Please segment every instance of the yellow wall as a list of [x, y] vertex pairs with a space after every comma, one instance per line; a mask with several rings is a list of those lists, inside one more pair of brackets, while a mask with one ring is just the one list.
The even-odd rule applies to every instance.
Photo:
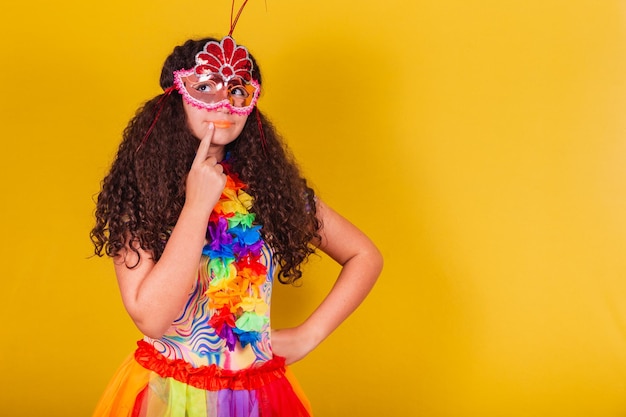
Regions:
[[[534, 417], [616, 417], [626, 415], [626, 2], [614, 0], [436, 0], [336, 1], [252, 0], [234, 35], [258, 57], [266, 78], [261, 104], [284, 134], [322, 198], [361, 226], [379, 245], [386, 258], [385, 273], [366, 304], [316, 351], [294, 367], [319, 416]], [[123, 127], [141, 102], [157, 93], [160, 65], [173, 46], [190, 37], [226, 33], [230, 1], [113, 0], [105, 2], [33, 0], [0, 5], [2, 150], [1, 157], [0, 253], [2, 257], [0, 363], [0, 416], [87, 416], [111, 375], [139, 336], [121, 305], [109, 260], [89, 258], [94, 195], [114, 153]], [[274, 310], [274, 326], [294, 324], [306, 316], [329, 288], [337, 268], [324, 258], [311, 261], [303, 288], [277, 288]]]

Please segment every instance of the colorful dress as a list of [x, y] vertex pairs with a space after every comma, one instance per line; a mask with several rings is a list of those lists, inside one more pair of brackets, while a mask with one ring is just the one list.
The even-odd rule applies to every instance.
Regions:
[[206, 245], [203, 250], [197, 281], [181, 314], [160, 339], [145, 338], [138, 342], [138, 348], [120, 367], [101, 398], [93, 416], [162, 417], [267, 417], [272, 416], [311, 417], [308, 402], [285, 366], [284, 358], [273, 355], [270, 342], [269, 309], [274, 269], [271, 251], [262, 239], [259, 225], [254, 224], [254, 214], [249, 212], [254, 199], [244, 191], [245, 185], [233, 174], [229, 174], [224, 191], [209, 220]]

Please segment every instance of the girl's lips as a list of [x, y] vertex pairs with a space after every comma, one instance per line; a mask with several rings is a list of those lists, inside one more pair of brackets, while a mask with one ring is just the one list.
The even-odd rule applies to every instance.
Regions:
[[219, 121], [214, 121], [212, 122], [216, 128], [220, 128], [223, 129], [231, 127], [233, 123], [225, 120], [217, 120]]

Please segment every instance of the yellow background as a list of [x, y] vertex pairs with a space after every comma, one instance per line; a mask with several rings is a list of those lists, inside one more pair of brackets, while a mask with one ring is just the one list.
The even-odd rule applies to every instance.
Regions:
[[[453, 0], [319, 1], [251, 0], [234, 35], [257, 56], [266, 79], [260, 104], [283, 133], [321, 197], [367, 232], [379, 245], [386, 259], [385, 271], [368, 300], [334, 335], [294, 369], [319, 416], [517, 417], [616, 417], [626, 415], [626, 2], [614, 0]], [[139, 336], [122, 307], [109, 259], [92, 258], [88, 233], [92, 225], [93, 197], [112, 159], [125, 124], [143, 101], [157, 94], [161, 63], [174, 46], [190, 37], [226, 34], [230, 1], [114, 0], [106, 1], [3, 1], [0, 30], [1, 203], [0, 217], [2, 269], [0, 315], [0, 416], [88, 416], [111, 375]], [[337, 268], [323, 257], [311, 260], [303, 287], [276, 289], [273, 324], [276, 328], [300, 322], [331, 287]]]

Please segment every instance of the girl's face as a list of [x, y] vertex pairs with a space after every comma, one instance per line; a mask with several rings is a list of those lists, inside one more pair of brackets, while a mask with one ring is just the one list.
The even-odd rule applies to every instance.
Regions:
[[205, 137], [210, 123], [214, 123], [215, 131], [211, 143], [211, 148], [223, 151], [223, 147], [234, 141], [242, 131], [248, 117], [247, 115], [239, 115], [231, 113], [229, 109], [224, 107], [214, 110], [199, 109], [183, 100], [182, 101], [185, 112], [188, 126], [194, 136], [200, 140]]

